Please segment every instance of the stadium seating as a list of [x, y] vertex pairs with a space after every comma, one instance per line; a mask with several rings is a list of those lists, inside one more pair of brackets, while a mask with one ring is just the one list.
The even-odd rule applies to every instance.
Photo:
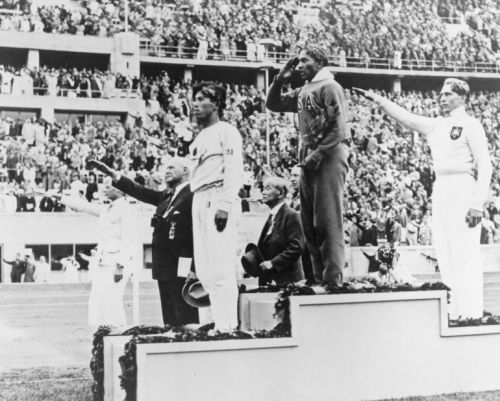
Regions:
[[[210, 0], [195, 1], [177, 0], [167, 3], [157, 0], [128, 0], [128, 28], [142, 37], [147, 54], [159, 56], [180, 53], [185, 57], [226, 59], [230, 57], [240, 57], [249, 61], [257, 60], [263, 46], [266, 53], [279, 61], [285, 58], [287, 53], [294, 53], [304, 43], [312, 39], [322, 42], [331, 55], [332, 64], [351, 66], [467, 71], [471, 70], [498, 71], [500, 60], [499, 54], [500, 32], [496, 1], [463, 0], [459, 2], [425, 0], [417, 2], [406, 0], [394, 0], [381, 3], [369, 1], [360, 6], [355, 2], [327, 2], [321, 7], [317, 23], [305, 25], [297, 18], [300, 2], [296, 0], [281, 1], [269, 0], [231, 2]], [[22, 7], [18, 14], [0, 13], [0, 29], [109, 37], [125, 29], [125, 2], [116, 0], [82, 0], [72, 8], [61, 6]], [[463, 29], [457, 36], [449, 36], [446, 27], [446, 22], [463, 22], [470, 29]]]

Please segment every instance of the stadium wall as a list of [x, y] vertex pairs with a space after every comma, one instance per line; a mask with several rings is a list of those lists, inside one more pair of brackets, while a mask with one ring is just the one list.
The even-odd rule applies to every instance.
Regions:
[[62, 53], [69, 53], [67, 57], [71, 57], [71, 53], [85, 53], [91, 55], [99, 54], [109, 56], [109, 67], [110, 71], [125, 74], [132, 76], [139, 76], [140, 72], [139, 43], [139, 37], [137, 34], [124, 32], [116, 35], [112, 38], [105, 38], [89, 36], [79, 36], [64, 34], [55, 35], [46, 33], [24, 32], [4, 32], [0, 31], [0, 43], [3, 48], [28, 50], [25, 63], [23, 63], [31, 68], [39, 66], [40, 58], [39, 51], [56, 51]]
[[52, 123], [56, 112], [79, 112], [89, 114], [121, 114], [144, 115], [145, 109], [144, 100], [136, 98], [114, 98], [110, 99], [94, 98], [75, 98], [55, 96], [6, 95], [0, 95], [0, 110], [14, 110], [19, 111], [26, 110], [35, 111], [37, 115]]
[[[74, 245], [75, 254], [79, 246], [84, 248], [96, 243], [97, 239], [97, 218], [86, 214], [70, 212], [54, 213], [33, 212], [29, 213], [0, 214], [0, 246], [2, 250], [2, 257], [8, 260], [13, 260], [16, 253], [26, 248], [34, 247], [36, 257], [40, 256], [36, 249], [43, 247]], [[426, 274], [431, 275], [436, 273], [436, 265], [434, 248], [430, 246], [401, 246], [399, 250], [401, 255], [399, 265], [411, 274]], [[150, 246], [152, 235], [152, 230], [149, 224], [153, 211], [148, 205], [136, 204], [140, 225], [137, 231], [137, 237], [141, 247], [137, 259], [141, 265], [139, 278], [143, 281], [151, 281], [150, 262]], [[239, 227], [239, 245], [240, 253], [248, 242], [257, 242], [261, 230], [267, 217], [266, 213], [245, 213]], [[368, 273], [368, 260], [362, 253], [375, 249], [368, 247], [346, 247], [346, 253], [348, 265], [345, 271], [346, 275], [363, 275]], [[482, 250], [483, 271], [488, 272], [500, 272], [500, 245], [483, 245]], [[6, 283], [10, 282], [10, 265], [1, 262], [1, 281]], [[49, 277], [49, 282], [61, 282], [65, 280], [60, 271], [52, 271]], [[79, 280], [86, 281], [87, 277], [82, 274]]]

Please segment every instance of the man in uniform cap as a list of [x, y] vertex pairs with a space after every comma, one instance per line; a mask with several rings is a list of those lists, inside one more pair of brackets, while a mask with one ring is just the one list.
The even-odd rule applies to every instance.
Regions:
[[[415, 115], [387, 99], [375, 93], [355, 88], [359, 93], [378, 104], [386, 113], [407, 127], [425, 135], [431, 149], [436, 177], [433, 189], [432, 212], [432, 233], [442, 279], [452, 290], [449, 314], [451, 319], [462, 318], [481, 318], [483, 314], [483, 274], [480, 256], [480, 223], [483, 212], [483, 205], [487, 198], [492, 171], [492, 167], [485, 132], [479, 120], [467, 114], [465, 107], [469, 92], [469, 86], [466, 82], [456, 79], [446, 79], [440, 93], [440, 104], [444, 116], [432, 118]], [[477, 168], [477, 179], [474, 172]]]

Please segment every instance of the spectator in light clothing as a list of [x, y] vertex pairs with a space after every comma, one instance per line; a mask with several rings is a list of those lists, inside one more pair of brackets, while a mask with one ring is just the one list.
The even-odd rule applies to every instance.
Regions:
[[47, 261], [45, 257], [46, 256], [41, 255], [39, 258], [38, 262], [36, 263], [35, 274], [34, 279], [35, 277], [35, 282], [46, 283], [44, 282], [49, 282], [50, 270], [50, 266]]

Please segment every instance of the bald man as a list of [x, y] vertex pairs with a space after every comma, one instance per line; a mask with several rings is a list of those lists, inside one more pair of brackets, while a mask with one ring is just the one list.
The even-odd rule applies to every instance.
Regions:
[[480, 256], [480, 223], [483, 212], [483, 205], [487, 198], [492, 171], [492, 167], [485, 132], [479, 120], [467, 114], [465, 107], [470, 90], [467, 82], [456, 79], [446, 79], [440, 93], [440, 105], [444, 116], [430, 118], [416, 115], [410, 112], [376, 93], [355, 88], [357, 92], [379, 105], [387, 114], [407, 127], [426, 136], [432, 154], [436, 179], [433, 189], [432, 210], [432, 232], [439, 266], [443, 282], [451, 288], [450, 318], [481, 318], [483, 314], [483, 274]]
[[186, 304], [182, 296], [182, 289], [187, 277], [192, 269], [193, 249], [192, 216], [191, 212], [193, 196], [189, 184], [190, 164], [186, 159], [174, 158], [166, 163], [165, 180], [169, 188], [161, 192], [151, 189], [134, 182], [100, 162], [92, 161], [91, 165], [113, 178], [113, 185], [125, 193], [143, 202], [158, 206], [150, 224], [154, 228], [152, 246], [153, 278], [157, 280], [159, 289], [164, 325], [178, 326], [193, 323], [198, 323], [198, 310]]

